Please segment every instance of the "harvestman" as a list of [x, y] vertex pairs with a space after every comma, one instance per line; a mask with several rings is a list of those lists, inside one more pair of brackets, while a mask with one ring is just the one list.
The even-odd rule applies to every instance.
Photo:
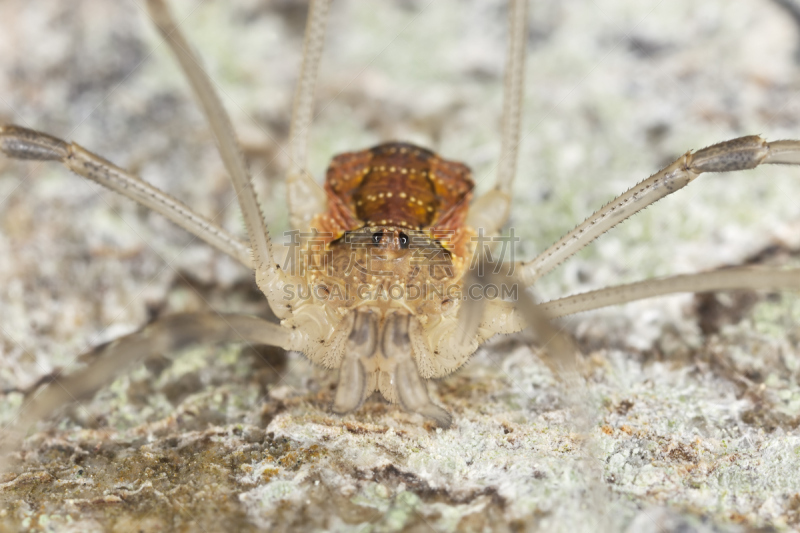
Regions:
[[[537, 304], [528, 290], [520, 290], [518, 301], [449, 298], [433, 288], [463, 289], [469, 284], [491, 281], [468, 266], [487, 261], [472, 239], [478, 230], [489, 237], [497, 234], [508, 218], [520, 133], [526, 30], [526, 0], [512, 0], [502, 123], [502, 144], [495, 187], [467, 207], [473, 191], [468, 169], [411, 144], [391, 143], [334, 158], [323, 190], [305, 169], [314, 91], [330, 0], [312, 0], [308, 17], [301, 70], [294, 100], [288, 147], [290, 166], [286, 177], [291, 227], [326, 231], [325, 259], [302, 263], [300, 271], [283, 270], [275, 252], [231, 123], [211, 83], [165, 5], [165, 0], [147, 0], [150, 14], [178, 61], [208, 121], [243, 212], [248, 239], [244, 242], [172, 197], [78, 145], [15, 125], [0, 126], [0, 149], [10, 158], [58, 161], [77, 174], [108, 187], [157, 212], [254, 271], [256, 282], [282, 324], [278, 325], [250, 316], [202, 313], [171, 316], [81, 356], [87, 367], [66, 375], [53, 375], [29, 391], [13, 435], [19, 436], [28, 425], [52, 413], [60, 404], [91, 394], [130, 364], [196, 342], [251, 342], [300, 351], [316, 363], [340, 370], [333, 411], [342, 414], [355, 410], [376, 389], [388, 399], [448, 427], [452, 416], [429, 400], [425, 380], [445, 376], [462, 365], [483, 341], [497, 334], [516, 332], [530, 325], [544, 339], [559, 368], [578, 364], [575, 348], [549, 325], [548, 319], [660, 295], [724, 290], [800, 288], [800, 269], [742, 268], [656, 279], [607, 288]], [[534, 259], [512, 265], [504, 278], [526, 288], [612, 227], [651, 204], [690, 183], [702, 173], [751, 169], [762, 164], [800, 164], [800, 140], [768, 142], [757, 136], [745, 136], [686, 154], [604, 206]], [[410, 290], [405, 299], [379, 299], [369, 292], [351, 299], [333, 301], [331, 291], [361, 287], [382, 288], [391, 282]], [[444, 263], [414, 262], [413, 239], [444, 258]], [[385, 270], [354, 273], [349, 262], [353, 257], [375, 261]], [[313, 289], [307, 299], [289, 288], [305, 286]], [[437, 236], [442, 229], [456, 237], [446, 244]], [[432, 297], [410, 298], [412, 288]]]

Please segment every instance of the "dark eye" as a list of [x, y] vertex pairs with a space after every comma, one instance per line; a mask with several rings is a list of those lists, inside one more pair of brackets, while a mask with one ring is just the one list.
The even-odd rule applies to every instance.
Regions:
[[372, 240], [373, 244], [380, 244], [383, 238], [383, 232], [377, 232], [372, 234]]
[[399, 235], [399, 240], [401, 248], [405, 249], [409, 247], [409, 245], [410, 241], [409, 236], [404, 233], [401, 232]]

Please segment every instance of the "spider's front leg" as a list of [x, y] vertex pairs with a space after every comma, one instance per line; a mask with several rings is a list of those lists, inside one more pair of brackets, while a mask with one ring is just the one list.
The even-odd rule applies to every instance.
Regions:
[[229, 255], [247, 267], [252, 269], [252, 256], [248, 244], [242, 241], [208, 219], [196, 213], [183, 203], [137, 177], [75, 143], [69, 143], [53, 136], [26, 128], [12, 125], [0, 126], [0, 151], [10, 158], [26, 160], [57, 161], [78, 175], [94, 181], [155, 211], [217, 249]]
[[[759, 136], [746, 136], [710, 146], [693, 153], [689, 152], [671, 164], [610, 202], [532, 261], [519, 263], [521, 284], [526, 287], [615, 225], [662, 198], [680, 189], [705, 172], [723, 172], [752, 169], [762, 164], [800, 165], [800, 141], [790, 140], [767, 142]], [[552, 318], [653, 297], [679, 293], [750, 289], [761, 290], [800, 289], [800, 269], [786, 269], [741, 267], [694, 274], [673, 276], [606, 288], [558, 299], [540, 305], [541, 311]], [[525, 328], [527, 323], [521, 313], [502, 302], [491, 302], [487, 314], [490, 330], [495, 333], [508, 333]]]
[[607, 204], [531, 261], [520, 263], [521, 272], [520, 279], [524, 286], [530, 286], [538, 279], [607, 231], [621, 222], [650, 205], [687, 185], [704, 172], [725, 172], [752, 169], [762, 164], [800, 164], [800, 141], [792, 140], [777, 141], [769, 143], [759, 136], [746, 136], [713, 145], [693, 153], [688, 152], [660, 171], [630, 189]]

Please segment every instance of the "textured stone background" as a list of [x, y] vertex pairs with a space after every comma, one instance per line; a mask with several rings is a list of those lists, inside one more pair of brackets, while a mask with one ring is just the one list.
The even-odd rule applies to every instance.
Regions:
[[[328, 413], [334, 378], [297, 355], [241, 347], [201, 348], [179, 355], [160, 375], [140, 367], [94, 397], [37, 426], [0, 481], [0, 528], [51, 531], [207, 531], [262, 528], [349, 531], [551, 530], [556, 531], [727, 531], [800, 528], [800, 351], [800, 303], [794, 294], [720, 296], [716, 298], [670, 297], [582, 315], [564, 321], [590, 361], [587, 392], [591, 428], [583, 435], [575, 429], [567, 392], [540, 363], [535, 342], [524, 334], [492, 341], [460, 372], [432, 386], [433, 396], [455, 414], [455, 428], [443, 432], [377, 399], [343, 420]], [[759, 133], [770, 139], [800, 137], [799, 29], [786, 6], [770, 0], [703, 1], [531, 0], [527, 102], [512, 225], [523, 240], [518, 257], [530, 257], [612, 197], [685, 151], [739, 135]], [[3, 389], [25, 385], [96, 344], [116, 338], [167, 312], [202, 309], [265, 313], [248, 272], [144, 209], [51, 165], [0, 161], [0, 379]], [[4, 0], [0, 5], [0, 118], [72, 139], [148, 179], [234, 231], [242, 231], [231, 191], [210, 137], [171, 58], [150, 27], [141, 1]], [[337, 0], [332, 12], [312, 143], [311, 171], [320, 178], [332, 154], [394, 138], [415, 141], [472, 166], [481, 191], [490, 186], [497, 152], [505, 25], [505, 3], [410, 0], [376, 3]], [[539, 291], [548, 297], [641, 278], [749, 262], [795, 263], [800, 235], [800, 169], [768, 168], [732, 175], [708, 175], [608, 234], [543, 281]], [[221, 91], [246, 148], [274, 237], [286, 229], [281, 173], [292, 85], [298, 67], [305, 5], [291, 0], [175, 1], [175, 10]], [[1, 398], [0, 421], [11, 424], [22, 398], [13, 392]]]

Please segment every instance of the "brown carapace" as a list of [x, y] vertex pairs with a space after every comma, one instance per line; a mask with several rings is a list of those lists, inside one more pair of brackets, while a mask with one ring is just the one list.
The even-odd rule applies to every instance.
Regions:
[[473, 184], [470, 169], [463, 164], [442, 159], [432, 152], [408, 143], [390, 142], [357, 152], [344, 153], [334, 157], [327, 171], [325, 188], [328, 198], [329, 211], [318, 218], [312, 226], [331, 233], [331, 240], [336, 240], [346, 232], [367, 226], [374, 227], [381, 226], [393, 228], [424, 231], [452, 251], [457, 243], [456, 234], [462, 229], [472, 195]]

